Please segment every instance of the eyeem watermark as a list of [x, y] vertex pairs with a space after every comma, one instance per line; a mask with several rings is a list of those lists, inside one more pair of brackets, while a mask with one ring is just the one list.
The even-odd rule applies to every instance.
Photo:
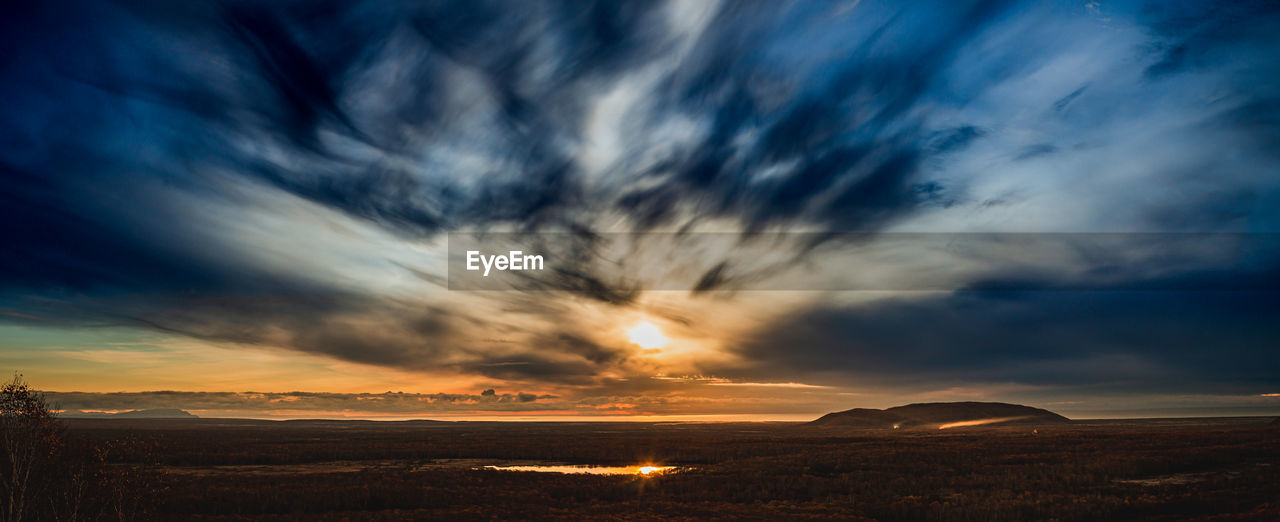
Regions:
[[447, 239], [447, 289], [459, 291], [561, 291], [582, 293], [608, 301], [628, 299], [638, 291], [657, 290], [700, 292], [727, 291], [822, 291], [845, 290], [890, 291], [1117, 291], [1160, 290], [1197, 291], [1280, 291], [1276, 268], [1280, 258], [1280, 233], [1013, 233], [729, 232], [681, 233], [505, 232], [449, 232]]
[[466, 271], [479, 271], [483, 266], [483, 276], [488, 277], [492, 268], [501, 271], [514, 271], [533, 270], [540, 271], [544, 269], [543, 255], [527, 255], [521, 250], [512, 250], [505, 254], [499, 254], [487, 256], [476, 250], [467, 250], [466, 255]]

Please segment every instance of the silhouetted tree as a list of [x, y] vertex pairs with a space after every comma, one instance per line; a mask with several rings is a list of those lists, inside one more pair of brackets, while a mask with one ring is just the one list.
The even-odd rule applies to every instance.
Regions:
[[35, 500], [40, 498], [49, 478], [47, 473], [60, 445], [60, 426], [42, 394], [32, 389], [20, 374], [15, 373], [14, 378], [0, 389], [0, 489], [0, 502], [4, 503], [0, 513], [5, 521], [18, 522], [40, 507], [33, 505]]

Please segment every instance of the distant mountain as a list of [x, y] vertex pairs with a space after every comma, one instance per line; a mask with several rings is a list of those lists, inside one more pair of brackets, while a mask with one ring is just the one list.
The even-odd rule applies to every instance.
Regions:
[[887, 429], [917, 427], [946, 428], [985, 425], [1031, 425], [1065, 423], [1070, 421], [1065, 417], [1047, 410], [1016, 404], [985, 402], [950, 402], [946, 403], [921, 403], [895, 407], [882, 410], [859, 408], [828, 414], [807, 424], [811, 426], [830, 427], [846, 427], [870, 429]]
[[130, 410], [116, 413], [94, 412], [88, 412], [77, 410], [68, 410], [60, 413], [58, 417], [69, 418], [85, 418], [104, 419], [108, 418], [135, 419], [145, 418], [150, 419], [194, 419], [198, 417], [183, 410], [170, 408], [156, 409]]
[[842, 426], [851, 426], [883, 428], [891, 428], [909, 420], [908, 418], [885, 410], [862, 408], [856, 408], [850, 410], [826, 414], [822, 417], [808, 424], [813, 425]]

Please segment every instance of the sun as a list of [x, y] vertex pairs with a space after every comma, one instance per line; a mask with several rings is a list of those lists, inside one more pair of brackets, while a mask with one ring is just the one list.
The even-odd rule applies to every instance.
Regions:
[[642, 475], [649, 475], [658, 472], [662, 470], [662, 468], [655, 466], [643, 466], [638, 468], [638, 472]]
[[669, 341], [655, 325], [647, 322], [642, 322], [627, 330], [627, 333], [631, 342], [643, 348], [650, 349], [661, 348], [667, 345]]

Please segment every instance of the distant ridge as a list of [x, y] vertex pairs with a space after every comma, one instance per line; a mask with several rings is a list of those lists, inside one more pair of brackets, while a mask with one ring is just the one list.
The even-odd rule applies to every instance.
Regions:
[[951, 428], [984, 425], [1033, 425], [1066, 423], [1071, 421], [1065, 417], [1044, 409], [1015, 404], [992, 402], [942, 402], [938, 403], [921, 403], [895, 407], [882, 410], [862, 408], [830, 413], [807, 424], [808, 426], [861, 428], [866, 429], [887, 429], [921, 427], [932, 428]]
[[114, 413], [98, 412], [87, 412], [79, 410], [68, 410], [58, 414], [59, 417], [66, 418], [93, 419], [107, 419], [111, 418], [132, 419], [146, 418], [153, 419], [197, 419], [197, 416], [180, 409], [170, 408], [131, 410]]

